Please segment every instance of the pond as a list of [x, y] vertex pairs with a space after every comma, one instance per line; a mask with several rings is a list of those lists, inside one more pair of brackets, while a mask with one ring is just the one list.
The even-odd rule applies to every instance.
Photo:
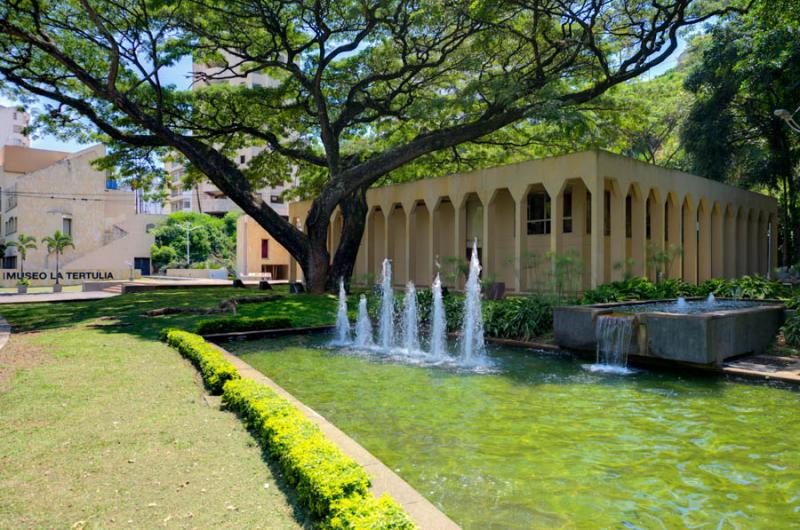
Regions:
[[744, 527], [777, 528], [800, 522], [800, 393], [790, 389], [737, 382], [722, 379], [641, 371], [625, 376], [590, 373], [577, 358], [509, 348], [488, 348], [491, 365], [474, 371], [404, 363], [400, 360], [324, 347], [330, 336], [305, 336], [226, 345], [234, 352], [337, 425], [395, 471], [466, 529], [579, 527], [606, 528]]

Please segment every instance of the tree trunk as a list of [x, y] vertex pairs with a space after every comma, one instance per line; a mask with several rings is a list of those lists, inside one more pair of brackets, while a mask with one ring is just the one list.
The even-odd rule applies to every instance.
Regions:
[[366, 187], [361, 187], [341, 201], [340, 206], [343, 217], [342, 235], [334, 256], [333, 263], [329, 271], [327, 282], [327, 289], [331, 292], [337, 292], [339, 280], [343, 278], [345, 285], [349, 286], [363, 235], [368, 208], [366, 198]]

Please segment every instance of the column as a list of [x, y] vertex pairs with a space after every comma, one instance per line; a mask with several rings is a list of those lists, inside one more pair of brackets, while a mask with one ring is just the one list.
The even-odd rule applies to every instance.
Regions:
[[636, 195], [632, 194], [631, 207], [631, 217], [632, 221], [631, 225], [631, 258], [634, 260], [633, 273], [638, 276], [646, 276], [646, 248], [647, 244], [646, 223], [646, 197], [642, 190], [636, 189]]
[[697, 279], [698, 283], [706, 280], [712, 278], [712, 252], [711, 229], [711, 213], [708, 205], [702, 202], [702, 207], [698, 209], [697, 218], [699, 225], [699, 239], [697, 243], [698, 277]]
[[626, 206], [621, 183], [614, 183], [611, 187], [610, 214], [611, 228], [610, 232], [611, 272], [611, 277], [612, 281], [619, 281], [623, 279], [626, 266], [626, 241], [625, 218]]
[[[665, 218], [664, 209], [664, 201], [659, 199], [660, 193], [656, 192], [653, 195], [653, 200], [649, 201], [650, 205], [650, 220], [651, 230], [650, 247], [653, 253], [662, 251], [666, 248], [665, 235], [665, 227], [664, 222]], [[651, 281], [657, 281], [655, 267], [652, 271], [648, 271], [648, 276]]]
[[405, 215], [405, 256], [406, 260], [405, 267], [405, 273], [406, 281], [414, 281], [414, 277], [416, 253], [414, 251], [414, 243], [416, 211], [415, 201], [408, 204], [404, 203], [403, 207]]
[[[454, 256], [462, 260], [465, 256], [466, 242], [466, 209], [465, 196], [457, 197], [458, 202], [453, 201], [454, 211], [454, 223], [455, 227], [454, 250]], [[462, 289], [464, 279], [459, 275], [455, 282], [456, 289]]]
[[515, 279], [515, 289], [518, 294], [527, 288], [527, 270], [523, 266], [523, 257], [525, 252], [527, 233], [527, 192], [526, 190], [514, 196], [516, 210], [514, 240], [514, 257], [515, 255], [514, 267], [516, 272]]
[[605, 260], [604, 223], [604, 187], [602, 178], [596, 178], [594, 184], [594, 188], [588, 186], [591, 193], [591, 228], [592, 230], [590, 243], [592, 256], [591, 277], [591, 287], [594, 288], [605, 282]]
[[684, 281], [691, 283], [697, 283], [697, 216], [689, 198], [687, 196], [681, 208], [682, 217], [683, 243], [683, 270], [682, 277]]
[[556, 257], [562, 253], [563, 212], [563, 195], [562, 191], [564, 188], [563, 181], [558, 183], [545, 183], [545, 189], [549, 196], [551, 201], [550, 226], [550, 238], [549, 249], [552, 255], [551, 265], [555, 274], [555, 267]]

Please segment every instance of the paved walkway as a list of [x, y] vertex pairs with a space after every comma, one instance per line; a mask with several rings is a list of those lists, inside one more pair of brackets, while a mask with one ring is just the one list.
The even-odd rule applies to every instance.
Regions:
[[756, 355], [726, 362], [723, 366], [723, 372], [727, 374], [766, 379], [772, 379], [795, 383], [800, 383], [800, 358], [796, 357], [771, 355]]
[[103, 299], [119, 295], [119, 293], [101, 291], [79, 292], [72, 292], [50, 293], [14, 294], [0, 295], [0, 304], [36, 303], [51, 302], [60, 302], [79, 301]]

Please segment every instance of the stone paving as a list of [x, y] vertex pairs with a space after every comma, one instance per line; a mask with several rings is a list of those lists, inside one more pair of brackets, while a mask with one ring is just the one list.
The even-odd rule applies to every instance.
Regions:
[[800, 383], [800, 357], [783, 356], [773, 355], [754, 355], [734, 360], [724, 363], [722, 370], [727, 374], [768, 379], [772, 379], [795, 383]]

